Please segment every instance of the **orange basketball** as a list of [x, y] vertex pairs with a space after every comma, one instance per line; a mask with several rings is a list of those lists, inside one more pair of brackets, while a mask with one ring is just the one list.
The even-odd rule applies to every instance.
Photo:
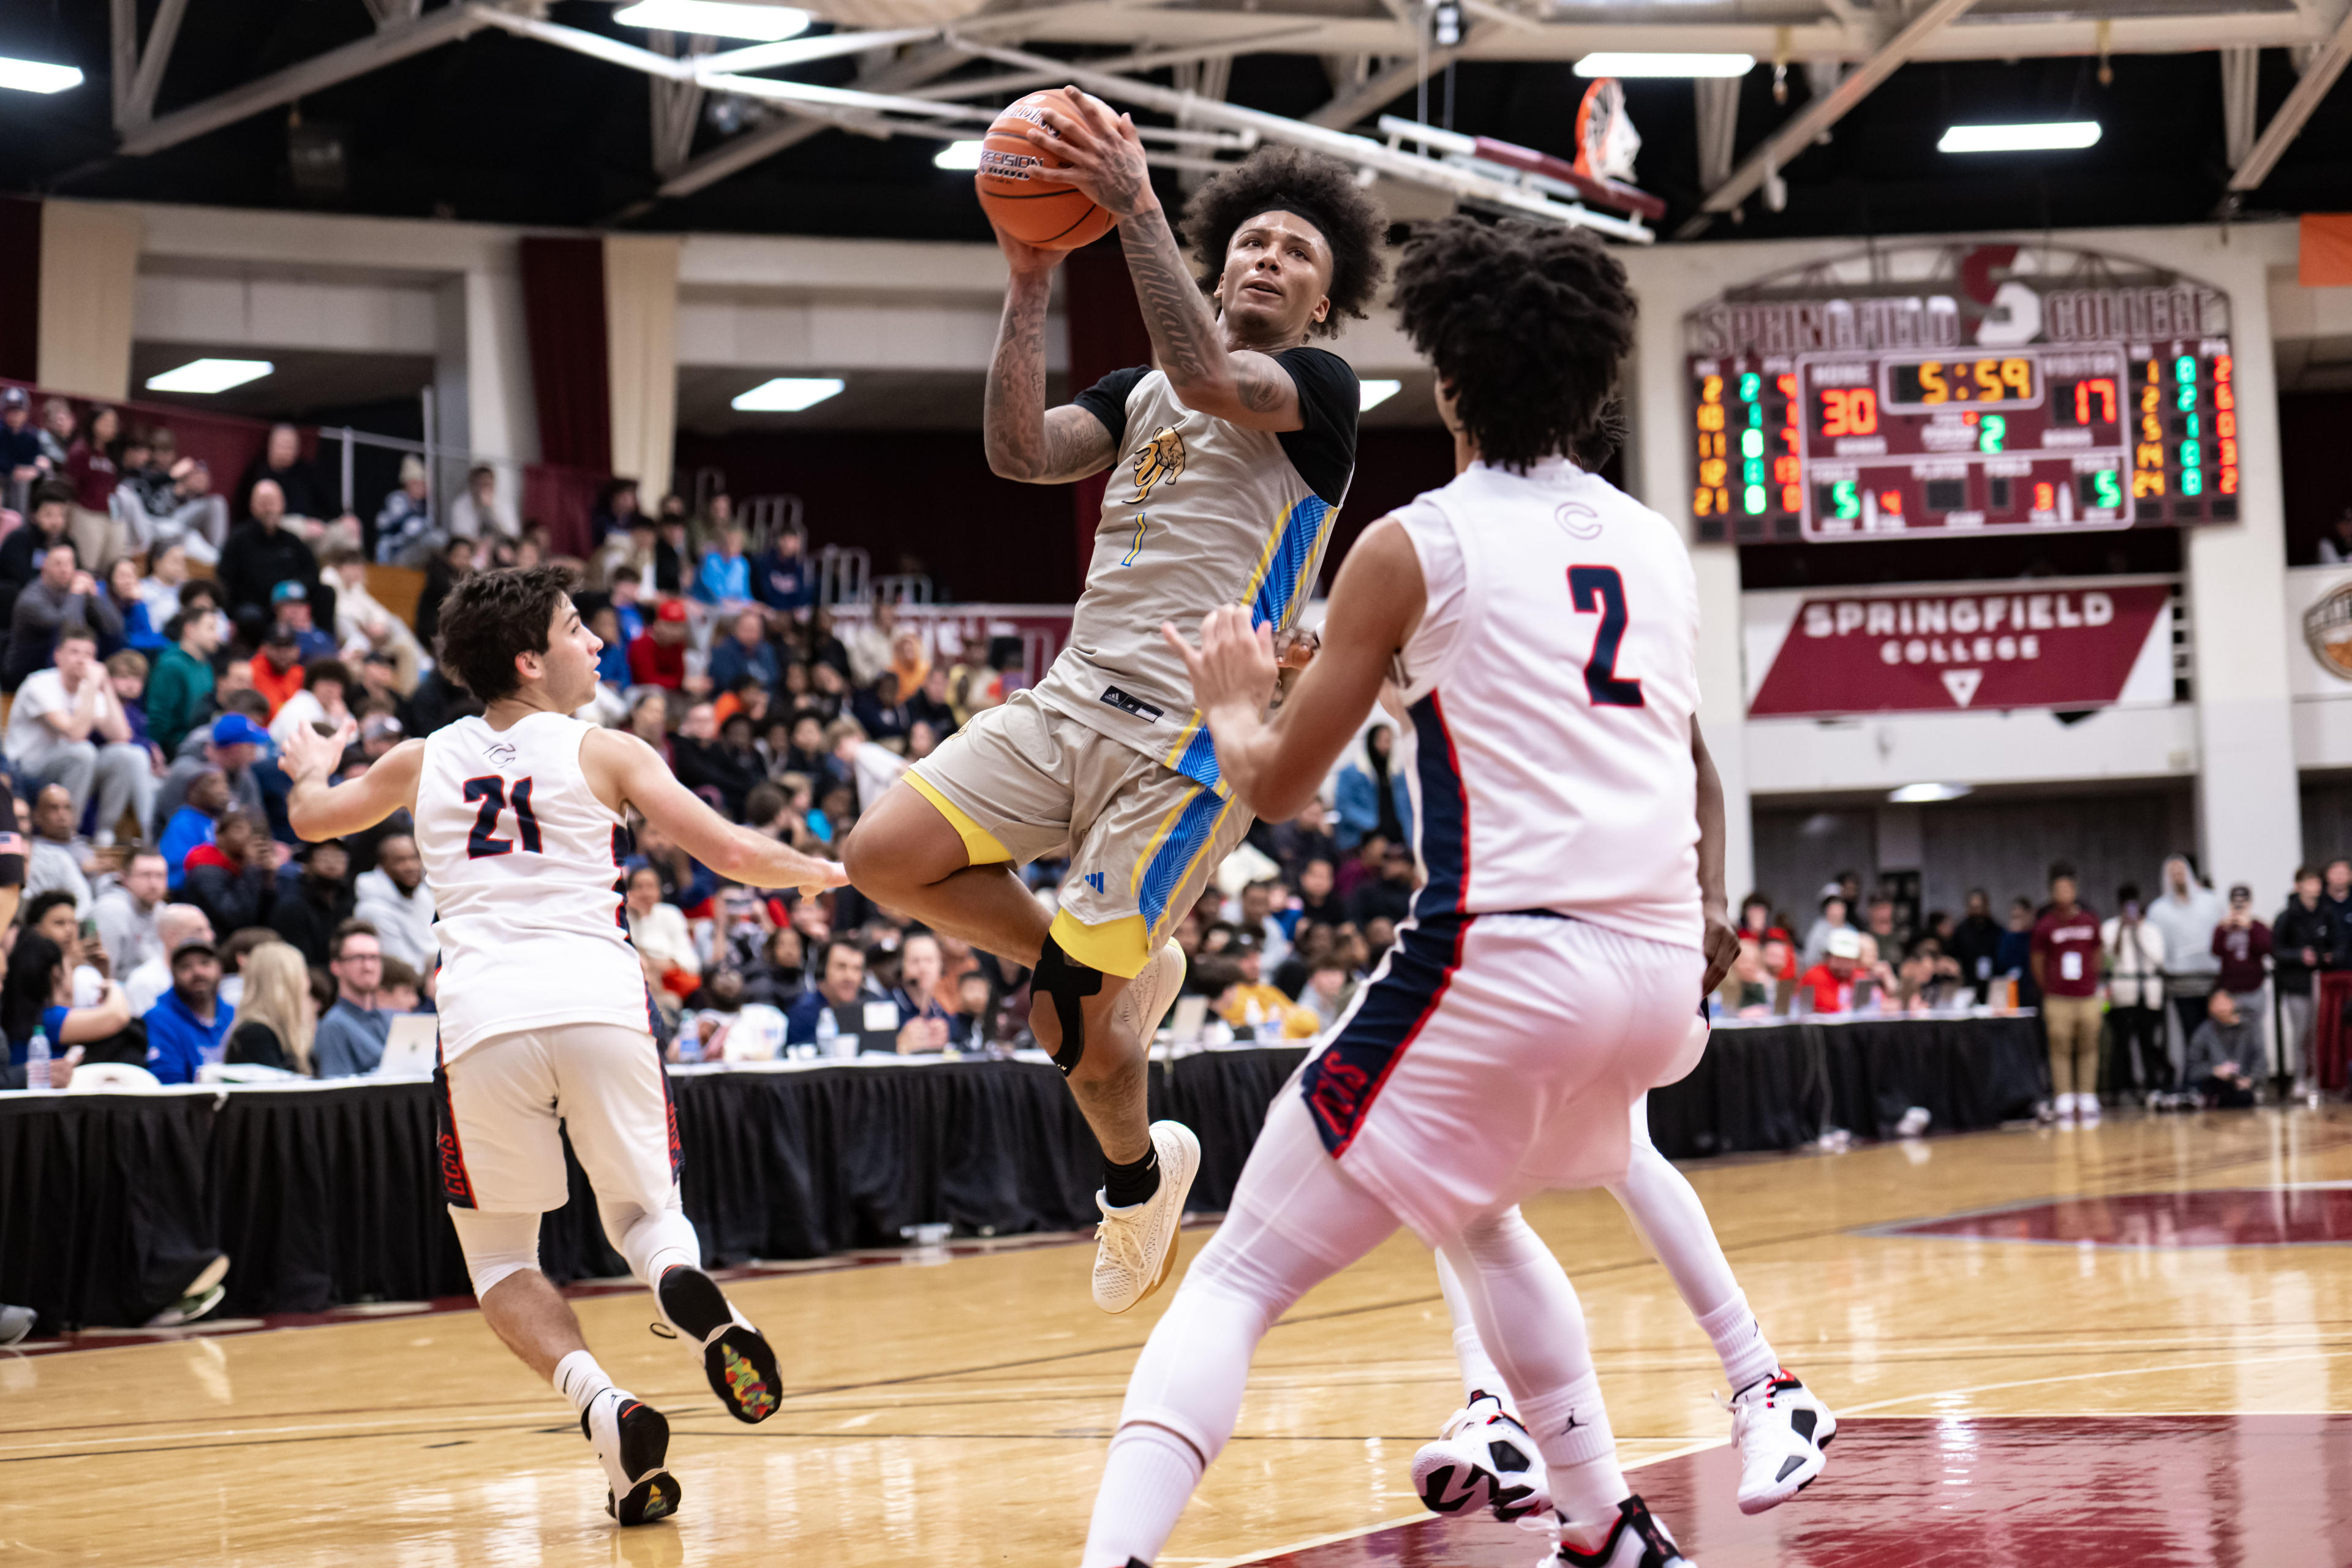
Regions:
[[1007, 107], [992, 124], [983, 142], [974, 184], [983, 211], [996, 226], [1017, 240], [1046, 249], [1071, 249], [1092, 242], [1112, 228], [1115, 219], [1083, 193], [1053, 178], [1053, 172], [1066, 165], [1021, 134], [1023, 125], [1041, 123], [1038, 109], [1056, 94], [1043, 91], [1030, 94]]

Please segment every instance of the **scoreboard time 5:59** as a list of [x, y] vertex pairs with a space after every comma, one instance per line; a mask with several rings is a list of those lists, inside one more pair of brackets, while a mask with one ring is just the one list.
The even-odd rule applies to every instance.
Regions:
[[1691, 359], [1695, 430], [1692, 507], [1703, 537], [1830, 541], [1948, 531], [2023, 531], [2231, 521], [2237, 516], [2238, 464], [2234, 368], [2228, 339], [2206, 339], [1890, 353], [1830, 352]]

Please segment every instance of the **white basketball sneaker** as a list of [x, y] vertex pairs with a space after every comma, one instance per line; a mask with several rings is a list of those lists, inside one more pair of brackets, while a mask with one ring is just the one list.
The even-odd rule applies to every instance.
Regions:
[[1163, 1019], [1179, 996], [1187, 970], [1187, 960], [1179, 943], [1171, 938], [1122, 990], [1113, 1008], [1119, 1022], [1133, 1026], [1148, 1051]]
[[1695, 1561], [1683, 1555], [1666, 1529], [1655, 1520], [1638, 1495], [1629, 1497], [1619, 1505], [1619, 1513], [1598, 1545], [1587, 1549], [1577, 1546], [1571, 1536], [1596, 1533], [1599, 1528], [1580, 1529], [1562, 1522], [1549, 1527], [1560, 1537], [1555, 1552], [1540, 1560], [1536, 1568], [1698, 1568]]
[[626, 1527], [646, 1523], [676, 1513], [680, 1498], [680, 1487], [665, 1467], [669, 1428], [664, 1415], [625, 1392], [609, 1389], [593, 1399], [581, 1416], [581, 1426], [609, 1478], [607, 1512]]
[[1412, 1480], [1415, 1492], [1430, 1510], [1444, 1515], [1489, 1508], [1497, 1519], [1507, 1522], [1549, 1508], [1545, 1467], [1532, 1437], [1496, 1396], [1481, 1392], [1446, 1420], [1438, 1440], [1419, 1449], [1412, 1462]]
[[1200, 1146], [1191, 1129], [1171, 1120], [1152, 1123], [1150, 1131], [1159, 1163], [1160, 1186], [1150, 1198], [1127, 1208], [1111, 1208], [1099, 1190], [1097, 1198], [1102, 1217], [1097, 1232], [1097, 1250], [1092, 1279], [1093, 1300], [1106, 1312], [1123, 1313], [1146, 1299], [1164, 1282], [1177, 1260], [1180, 1220], [1200, 1163]]
[[1836, 1422], [1829, 1408], [1784, 1369], [1738, 1392], [1727, 1404], [1733, 1417], [1733, 1436], [1743, 1463], [1737, 1500], [1742, 1513], [1754, 1514], [1768, 1510], [1812, 1483], [1826, 1468], [1825, 1449], [1836, 1433]]

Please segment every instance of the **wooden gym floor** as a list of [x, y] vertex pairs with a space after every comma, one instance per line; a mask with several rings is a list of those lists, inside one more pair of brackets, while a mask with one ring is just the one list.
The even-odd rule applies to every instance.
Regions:
[[[2337, 1565], [2352, 1563], [2352, 1108], [2112, 1121], [2099, 1130], [2010, 1131], [1689, 1168], [1769, 1335], [1844, 1422], [1824, 1481], [1775, 1513], [1747, 1521], [1733, 1509], [1718, 1366], [1668, 1283], [1605, 1194], [1550, 1194], [1529, 1210], [1581, 1289], [1613, 1418], [1634, 1481], [1705, 1565]], [[509, 1358], [472, 1311], [385, 1309], [353, 1321], [0, 1357], [0, 1559], [28, 1563], [412, 1565], [1075, 1564], [1127, 1372], [1165, 1296], [1118, 1320], [1088, 1303], [1086, 1245], [988, 1248], [919, 1266], [837, 1267], [760, 1274], [730, 1289], [776, 1342], [795, 1389], [778, 1416], [753, 1429], [724, 1417], [685, 1352], [650, 1335], [641, 1291], [583, 1292], [578, 1305], [593, 1347], [618, 1381], [670, 1415], [685, 1508], [674, 1522], [621, 1532], [601, 1512], [605, 1486], [564, 1403]], [[1265, 1340], [1238, 1432], [1160, 1560], [1172, 1567], [1266, 1558], [1297, 1566], [1529, 1564], [1542, 1540], [1502, 1526], [1423, 1521], [1409, 1489], [1409, 1459], [1458, 1400], [1446, 1321], [1427, 1256], [1403, 1236], [1313, 1293]]]

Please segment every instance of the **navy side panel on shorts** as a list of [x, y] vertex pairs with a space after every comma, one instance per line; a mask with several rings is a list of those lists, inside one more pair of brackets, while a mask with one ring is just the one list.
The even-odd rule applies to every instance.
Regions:
[[1300, 1086], [1327, 1152], [1335, 1158], [1345, 1152], [1389, 1075], [1436, 1007], [1459, 963], [1470, 917], [1446, 913], [1424, 922], [1415, 919], [1400, 929], [1397, 942], [1362, 999], [1328, 1046], [1305, 1065]]

